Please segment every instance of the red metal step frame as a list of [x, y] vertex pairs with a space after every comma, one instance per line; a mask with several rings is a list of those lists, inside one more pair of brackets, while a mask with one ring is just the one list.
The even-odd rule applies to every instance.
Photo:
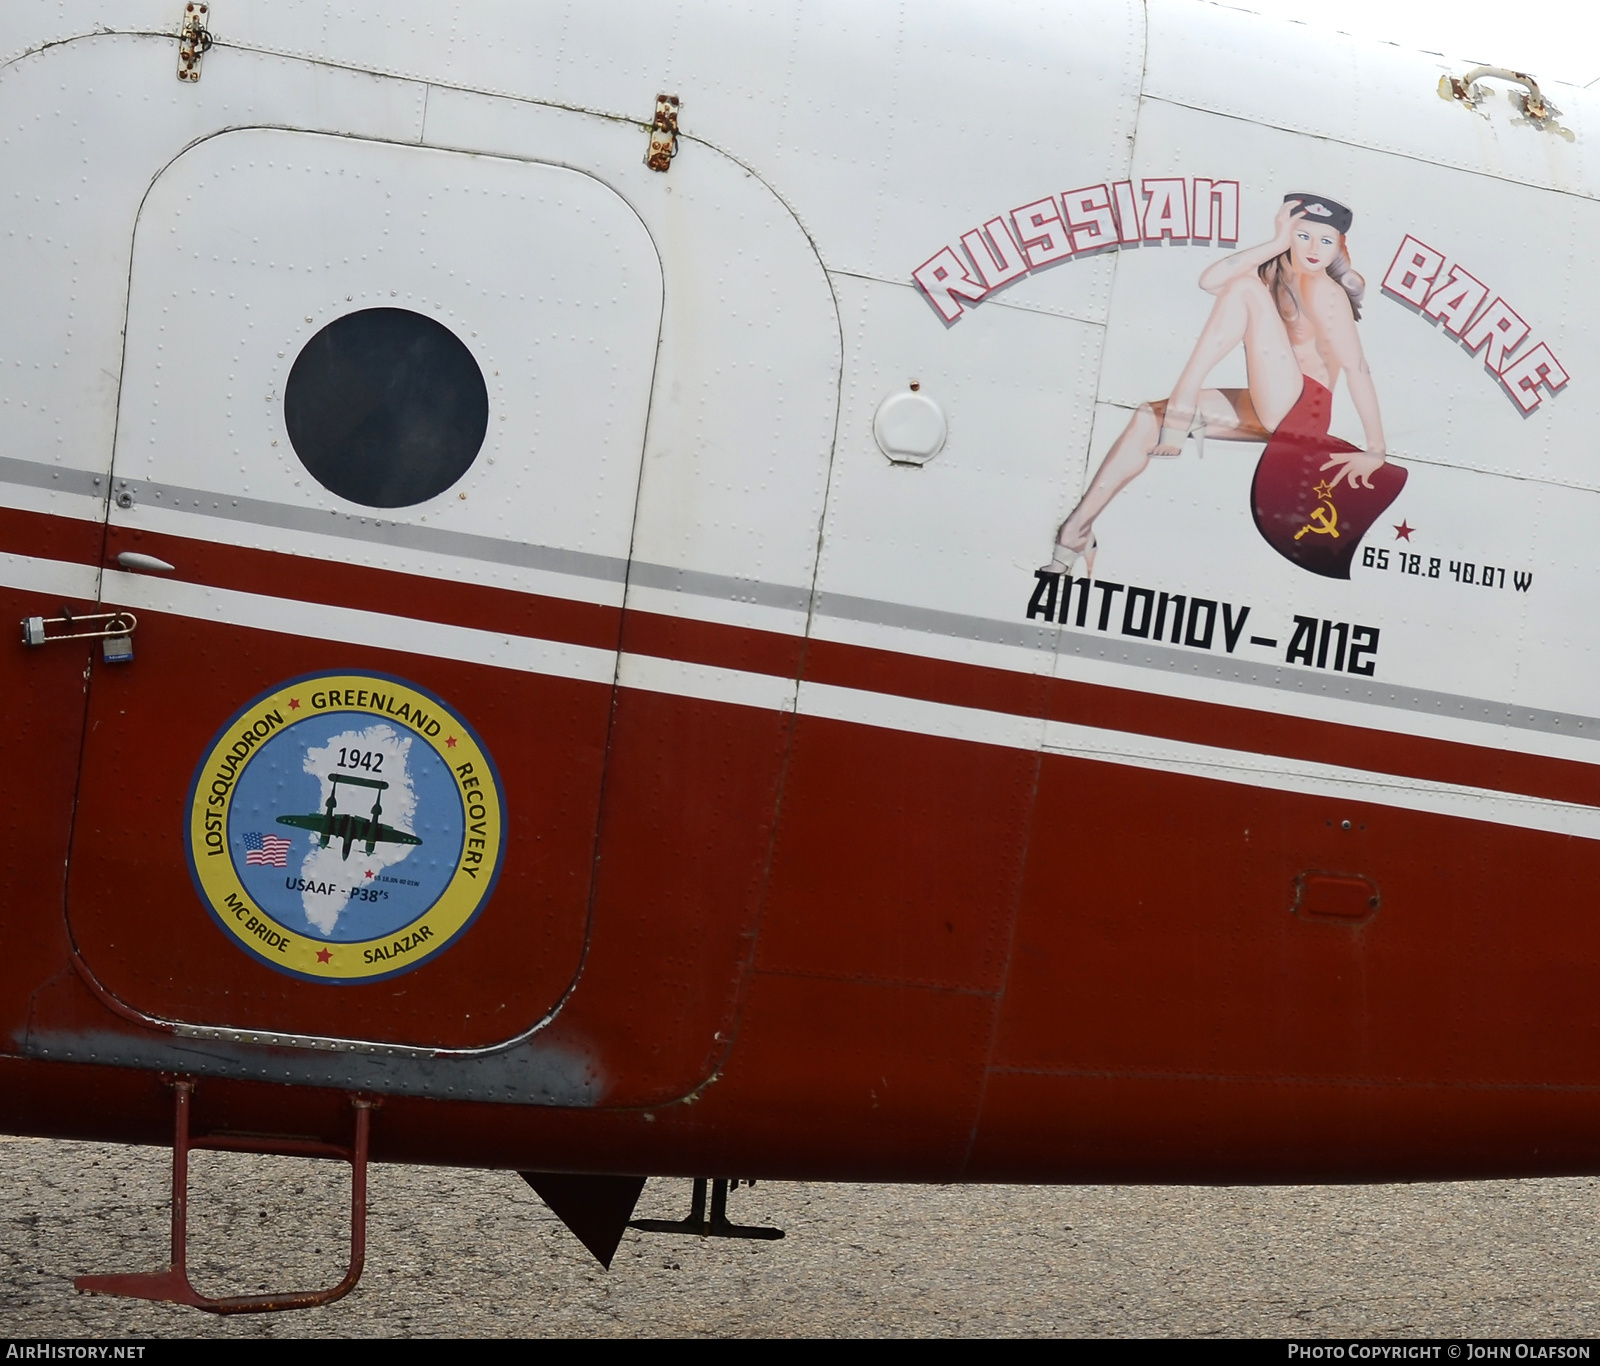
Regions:
[[[195, 1082], [191, 1077], [172, 1080], [175, 1096], [170, 1267], [162, 1272], [83, 1276], [74, 1281], [77, 1291], [186, 1305], [216, 1314], [267, 1312], [316, 1307], [336, 1301], [353, 1290], [364, 1270], [367, 1195], [366, 1184], [371, 1112], [382, 1102], [362, 1096], [350, 1096], [355, 1111], [354, 1144], [348, 1149], [314, 1140], [286, 1137], [226, 1135], [190, 1136], [190, 1111]], [[352, 1164], [352, 1185], [350, 1258], [345, 1275], [336, 1285], [318, 1290], [213, 1298], [199, 1294], [190, 1283], [187, 1265], [188, 1158], [193, 1149], [341, 1159]]]

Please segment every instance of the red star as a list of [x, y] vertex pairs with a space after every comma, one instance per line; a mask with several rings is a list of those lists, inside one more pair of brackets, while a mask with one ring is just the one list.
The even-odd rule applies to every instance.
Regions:
[[447, 738], [446, 743], [448, 747], [452, 748], [456, 747], [457, 741], [456, 737], [452, 736]]
[[291, 698], [289, 701], [289, 706], [291, 710], [298, 709], [300, 706], [300, 702], [298, 698]]
[[317, 951], [317, 957], [319, 963], [329, 963], [331, 960], [331, 952], [325, 949]]
[[1411, 527], [1403, 520], [1401, 524], [1396, 525], [1395, 528], [1397, 535], [1396, 539], [1410, 541], [1411, 534], [1416, 528]]
[[371, 879], [374, 875], [371, 870], [367, 870], [364, 875], [366, 878]]

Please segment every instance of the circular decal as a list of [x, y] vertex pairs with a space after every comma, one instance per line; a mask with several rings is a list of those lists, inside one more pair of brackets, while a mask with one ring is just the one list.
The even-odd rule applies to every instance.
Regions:
[[280, 970], [323, 982], [365, 981], [413, 969], [445, 948], [469, 925], [493, 889], [502, 859], [505, 827], [502, 791], [496, 769], [471, 727], [438, 697], [402, 680], [371, 674], [326, 674], [296, 679], [253, 701], [222, 729], [197, 769], [189, 805], [187, 843], [196, 889], [222, 928], [250, 953]]

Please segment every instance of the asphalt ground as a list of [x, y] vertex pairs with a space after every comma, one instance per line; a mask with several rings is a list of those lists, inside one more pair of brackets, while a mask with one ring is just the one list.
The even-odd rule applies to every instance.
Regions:
[[[1327, 1337], [1600, 1335], [1600, 1183], [1592, 1178], [1368, 1187], [948, 1187], [764, 1183], [730, 1197], [733, 1219], [785, 1228], [782, 1242], [742, 1242], [628, 1233], [609, 1273], [600, 1268], [514, 1173], [399, 1166], [372, 1167], [367, 1274], [347, 1299], [318, 1311], [219, 1318], [180, 1308], [75, 1294], [76, 1274], [160, 1269], [166, 1264], [169, 1154], [164, 1150], [0, 1138], [0, 1337], [463, 1336], [1018, 1335]], [[192, 1180], [191, 1270], [206, 1293], [249, 1293], [337, 1281], [343, 1270], [348, 1186], [343, 1164], [197, 1152]], [[674, 1219], [688, 1213], [688, 1182], [651, 1181], [638, 1213]]]

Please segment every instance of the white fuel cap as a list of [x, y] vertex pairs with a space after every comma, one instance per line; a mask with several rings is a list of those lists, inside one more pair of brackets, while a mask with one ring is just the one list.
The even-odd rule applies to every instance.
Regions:
[[878, 407], [873, 424], [874, 436], [881, 450], [891, 461], [920, 464], [938, 454], [947, 439], [948, 430], [945, 415], [939, 404], [920, 390], [913, 389], [890, 394]]

